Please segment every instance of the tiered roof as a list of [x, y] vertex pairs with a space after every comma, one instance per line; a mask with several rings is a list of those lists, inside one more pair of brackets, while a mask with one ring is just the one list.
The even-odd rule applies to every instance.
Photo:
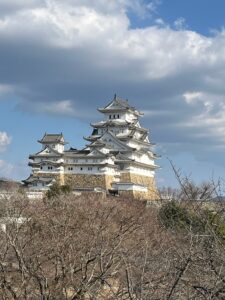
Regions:
[[31, 175], [25, 180], [22, 181], [26, 184], [29, 184], [37, 182], [41, 182], [47, 184], [53, 183], [51, 182], [54, 181], [54, 178], [50, 177], [48, 177], [34, 176], [33, 174]]
[[[45, 149], [38, 152], [34, 154], [29, 155], [29, 159], [34, 159], [36, 157], [46, 156], [51, 157], [58, 157], [58, 158], [63, 156], [63, 153], [59, 152], [52, 148], [52, 147], [49, 146], [45, 148]], [[48, 149], [49, 149], [50, 153], [46, 153], [45, 150]]]
[[44, 160], [40, 162], [29, 162], [28, 165], [33, 167], [38, 166], [42, 166], [44, 164], [53, 165], [51, 166], [56, 166], [58, 167], [63, 165], [63, 162], [57, 162], [49, 160], [45, 159], [47, 160]]
[[121, 126], [125, 126], [131, 124], [132, 124], [132, 123], [122, 119], [109, 119], [111, 120], [102, 121], [95, 123], [91, 123], [90, 125], [95, 128], [102, 128], [110, 126], [117, 126], [115, 127]]
[[[123, 132], [113, 133], [115, 138], [126, 145], [127, 141], [131, 140], [142, 145], [144, 148], [153, 145], [149, 143], [148, 136], [148, 129], [141, 127], [138, 119], [142, 114], [133, 107], [134, 106], [129, 105], [128, 101], [119, 98], [115, 95], [113, 100], [107, 105], [103, 108], [98, 109], [100, 112], [105, 113], [121, 112], [124, 113], [131, 112], [136, 117], [132, 120], [128, 119], [128, 120], [120, 118], [110, 119], [112, 118], [106, 120], [90, 124], [94, 128], [91, 136], [83, 138], [91, 142], [96, 141], [102, 138], [102, 134], [97, 130], [100, 128], [105, 128], [108, 132], [112, 133], [114, 127], [115, 128], [124, 127], [129, 132]], [[140, 136], [134, 136], [138, 132]]]
[[129, 105], [128, 100], [124, 100], [120, 98], [115, 94], [114, 98], [108, 105], [103, 108], [98, 108], [98, 112], [99, 111], [103, 113], [113, 112], [130, 111], [136, 115], [139, 116], [143, 115], [140, 112], [135, 109], [135, 107]]
[[68, 143], [66, 141], [65, 143], [64, 137], [62, 133], [58, 134], [48, 134], [46, 132], [42, 139], [38, 141], [39, 143], [46, 144], [62, 144], [64, 145]]

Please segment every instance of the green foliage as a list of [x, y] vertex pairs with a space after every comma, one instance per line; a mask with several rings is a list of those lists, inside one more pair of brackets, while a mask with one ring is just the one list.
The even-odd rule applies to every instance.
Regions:
[[205, 225], [203, 221], [195, 214], [179, 203], [174, 201], [172, 201], [162, 206], [159, 212], [159, 217], [161, 221], [166, 228], [174, 229], [178, 230], [179, 229], [187, 229], [192, 231], [196, 233], [203, 232], [205, 229]]
[[216, 231], [217, 236], [221, 239], [222, 239], [225, 244], [225, 225], [224, 223], [220, 223], [217, 228]]
[[67, 185], [62, 185], [61, 187], [60, 185], [61, 191], [63, 194], [68, 194], [72, 192], [72, 190], [71, 186]]
[[180, 230], [188, 230], [195, 234], [202, 234], [211, 235], [212, 233], [224, 243], [225, 243], [225, 220], [223, 211], [211, 211], [203, 208], [198, 207], [198, 209], [194, 209], [193, 206], [186, 206], [182, 203], [172, 201], [162, 206], [159, 212], [159, 218], [162, 223], [166, 228], [176, 230], [176, 231]]
[[49, 199], [56, 198], [61, 195], [65, 194], [69, 194], [72, 190], [70, 186], [68, 185], [59, 185], [58, 183], [54, 183], [47, 192], [46, 195], [47, 198]]
[[172, 201], [168, 203], [164, 205], [163, 205], [159, 212], [159, 216], [162, 222], [166, 227], [166, 228], [183, 227], [184, 225], [189, 223], [189, 219], [187, 217], [187, 213], [186, 209], [180, 207], [175, 201]]
[[26, 196], [26, 192], [24, 188], [25, 187], [19, 187], [17, 191], [19, 195], [24, 196]]
[[224, 214], [219, 211], [220, 212], [211, 211], [207, 210], [206, 212], [205, 210], [206, 217], [211, 229], [215, 232], [216, 236], [220, 238], [225, 244], [225, 223]]

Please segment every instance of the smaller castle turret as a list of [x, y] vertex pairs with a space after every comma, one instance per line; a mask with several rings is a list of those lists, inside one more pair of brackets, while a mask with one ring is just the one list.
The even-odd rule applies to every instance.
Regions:
[[38, 141], [38, 142], [42, 144], [42, 149], [50, 148], [60, 153], [63, 153], [65, 149], [64, 150], [64, 146], [68, 143], [65, 142], [62, 132], [61, 134], [48, 134], [46, 132], [42, 139]]
[[23, 181], [25, 185], [32, 189], [48, 189], [57, 179], [61, 183], [63, 183], [63, 173], [64, 169], [63, 166], [64, 158], [63, 160], [64, 151], [64, 147], [66, 143], [64, 139], [63, 134], [48, 134], [46, 132], [42, 139], [37, 142], [42, 143], [42, 149], [38, 152], [29, 156], [30, 161], [28, 165], [32, 168], [32, 174], [27, 179]]

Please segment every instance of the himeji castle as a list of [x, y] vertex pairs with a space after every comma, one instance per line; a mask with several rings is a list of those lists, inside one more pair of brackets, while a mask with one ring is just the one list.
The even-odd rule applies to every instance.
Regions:
[[91, 135], [85, 138], [87, 144], [85, 148], [81, 150], [71, 148], [68, 150], [64, 149], [66, 144], [63, 134], [45, 134], [39, 142], [42, 146], [41, 151], [29, 156], [30, 161], [28, 165], [32, 167], [32, 173], [29, 178], [23, 181], [28, 188], [34, 190], [47, 190], [55, 181], [62, 185], [70, 185], [74, 190], [85, 191], [90, 191], [98, 189], [104, 190], [108, 193], [117, 194], [128, 198], [153, 200], [158, 198], [157, 191], [155, 184], [155, 171], [158, 167], [155, 163], [156, 156], [153, 152], [151, 143], [148, 136], [148, 129], [141, 127], [139, 120], [143, 114], [130, 105], [127, 100], [122, 100], [115, 95], [113, 100], [106, 106], [97, 110], [103, 115], [102, 121], [90, 124], [93, 128]]

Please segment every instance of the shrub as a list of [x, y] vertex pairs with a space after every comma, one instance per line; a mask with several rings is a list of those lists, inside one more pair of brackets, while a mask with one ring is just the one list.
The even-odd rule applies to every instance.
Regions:
[[46, 195], [48, 199], [55, 198], [61, 195], [65, 194], [69, 194], [72, 190], [70, 186], [68, 185], [59, 185], [58, 183], [54, 183], [47, 192]]
[[225, 244], [225, 222], [223, 212], [219, 211], [220, 212], [206, 210], [205, 213], [207, 221], [209, 226], [214, 232], [218, 238], [220, 238]]
[[163, 224], [166, 228], [175, 229], [186, 229], [191, 230], [195, 233], [205, 232], [205, 222], [200, 217], [190, 210], [183, 206], [179, 203], [174, 201], [172, 201], [162, 206], [159, 212], [159, 218]]

